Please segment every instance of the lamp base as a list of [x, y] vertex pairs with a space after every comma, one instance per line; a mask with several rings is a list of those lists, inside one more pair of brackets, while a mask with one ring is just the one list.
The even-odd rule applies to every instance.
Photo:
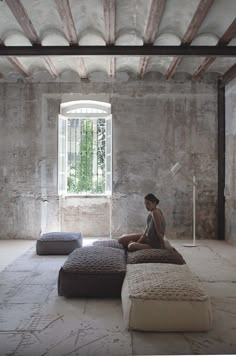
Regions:
[[184, 244], [181, 246], [188, 247], [197, 247], [197, 245], [193, 243], [188, 243], [190, 244]]

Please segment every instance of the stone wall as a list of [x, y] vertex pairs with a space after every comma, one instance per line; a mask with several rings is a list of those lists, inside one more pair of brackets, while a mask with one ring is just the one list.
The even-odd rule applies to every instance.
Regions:
[[[185, 78], [170, 82], [149, 77], [142, 81], [131, 80], [126, 82], [113, 81], [112, 83], [62, 83], [36, 84], [24, 83], [0, 84], [0, 119], [1, 123], [0, 140], [0, 199], [0, 238], [36, 238], [42, 232], [60, 229], [67, 230], [80, 230], [87, 236], [117, 236], [123, 233], [143, 231], [147, 214], [144, 208], [143, 196], [151, 191], [158, 196], [167, 221], [167, 235], [174, 238], [191, 238], [192, 230], [192, 184], [179, 174], [172, 178], [169, 170], [176, 161], [180, 161], [184, 166], [183, 173], [191, 177], [196, 173], [197, 181], [197, 238], [216, 238], [217, 170], [217, 86], [215, 81], [210, 79], [200, 82], [193, 82]], [[112, 107], [113, 127], [113, 191], [112, 198], [59, 198], [57, 194], [57, 121], [61, 102], [86, 99], [109, 101]]]

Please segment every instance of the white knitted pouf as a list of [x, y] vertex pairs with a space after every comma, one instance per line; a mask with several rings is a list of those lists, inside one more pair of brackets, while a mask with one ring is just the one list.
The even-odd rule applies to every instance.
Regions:
[[125, 324], [127, 328], [131, 330], [152, 331], [167, 331], [171, 332], [186, 331], [206, 331], [210, 329], [212, 320], [211, 306], [209, 298], [197, 278], [189, 269], [186, 265], [179, 265], [159, 263], [145, 263], [141, 264], [128, 264], [125, 279], [122, 288], [122, 304]]

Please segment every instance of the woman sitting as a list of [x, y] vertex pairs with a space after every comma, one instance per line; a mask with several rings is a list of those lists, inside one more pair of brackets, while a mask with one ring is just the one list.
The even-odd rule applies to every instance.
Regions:
[[157, 206], [159, 203], [159, 199], [155, 197], [156, 196], [150, 193], [144, 197], [144, 202], [146, 209], [150, 212], [147, 218], [147, 225], [144, 234], [134, 234], [122, 235], [118, 240], [120, 244], [121, 244], [130, 251], [134, 251], [142, 249], [147, 249], [154, 248], [165, 249], [164, 241], [164, 237], [166, 226], [165, 220], [162, 212]]

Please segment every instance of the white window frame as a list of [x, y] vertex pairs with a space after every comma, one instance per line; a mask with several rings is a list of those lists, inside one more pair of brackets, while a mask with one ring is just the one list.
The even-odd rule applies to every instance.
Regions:
[[[111, 104], [102, 102], [86, 100], [82, 101], [70, 102], [61, 104], [61, 108], [60, 113], [58, 117], [58, 196], [76, 196], [80, 197], [85, 196], [91, 196], [95, 197], [100, 196], [111, 196], [112, 192], [112, 125]], [[106, 136], [105, 159], [105, 186], [106, 188], [104, 193], [68, 193], [67, 190], [67, 120], [70, 118], [80, 118], [82, 119], [87, 117], [96, 119], [97, 118], [101, 118], [101, 115], [106, 121]], [[97, 109], [102, 111], [97, 113], [71, 112], [77, 109], [82, 109], [87, 108]], [[61, 131], [61, 127], [65, 126], [63, 134]], [[64, 144], [61, 142], [64, 136]], [[110, 142], [110, 145], [107, 143]], [[108, 171], [108, 167], [110, 168]], [[63, 165], [62, 160], [64, 163]]]

